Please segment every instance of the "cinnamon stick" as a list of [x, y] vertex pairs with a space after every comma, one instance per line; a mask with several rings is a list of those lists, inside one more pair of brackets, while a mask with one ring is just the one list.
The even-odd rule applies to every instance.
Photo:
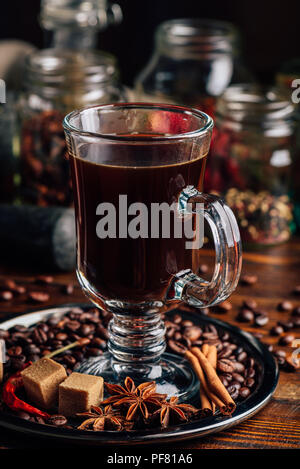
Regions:
[[[191, 350], [191, 352], [197, 359], [203, 374], [205, 375], [209, 392], [206, 391], [207, 395], [219, 406], [222, 413], [231, 414], [235, 410], [236, 406], [233, 400], [223, 384], [219, 378], [215, 370], [210, 362], [201, 351], [199, 348], [193, 347]], [[213, 397], [217, 397], [223, 404], [222, 408]]]
[[217, 350], [216, 346], [212, 345], [210, 345], [206, 354], [204, 354], [215, 370], [216, 370], [217, 364]]
[[203, 344], [201, 349], [203, 354], [207, 357], [209, 351], [209, 347], [210, 348], [208, 344]]

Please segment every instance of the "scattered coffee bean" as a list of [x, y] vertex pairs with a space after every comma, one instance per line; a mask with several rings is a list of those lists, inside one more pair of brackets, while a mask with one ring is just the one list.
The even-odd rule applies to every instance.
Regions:
[[244, 308], [252, 310], [252, 311], [256, 309], [257, 307], [257, 302], [253, 299], [247, 299], [249, 300], [244, 300], [243, 303]]
[[279, 345], [283, 345], [286, 346], [291, 345], [294, 340], [295, 340], [295, 336], [292, 334], [288, 334], [284, 336], [282, 336], [279, 340]]
[[293, 318], [293, 322], [294, 328], [299, 328], [300, 326], [300, 315], [298, 318], [297, 316], [294, 320]]
[[296, 307], [295, 307], [292, 313], [292, 316], [300, 317], [300, 306]]
[[51, 296], [47, 293], [45, 292], [41, 292], [35, 291], [37, 292], [30, 292], [28, 295], [29, 300], [34, 302], [37, 303], [44, 303], [49, 301], [50, 297]]
[[61, 415], [51, 415], [49, 419], [48, 418], [47, 423], [49, 423], [56, 426], [62, 426], [66, 424], [67, 422], [67, 418], [65, 416]]
[[287, 312], [292, 310], [293, 308], [293, 306], [291, 302], [287, 301], [282, 301], [284, 302], [279, 303], [277, 307], [278, 310], [281, 311]]
[[265, 326], [268, 322], [269, 320], [268, 316], [264, 314], [259, 314], [261, 315], [256, 316], [254, 323], [256, 327], [261, 327]]
[[240, 322], [244, 322], [244, 323], [248, 322], [252, 322], [254, 319], [254, 313], [249, 309], [243, 308], [239, 313], [237, 317], [237, 320]]
[[278, 320], [277, 325], [281, 326], [284, 330], [285, 331], [289, 331], [287, 330], [293, 329], [294, 325], [294, 323], [293, 322], [289, 320], [290, 321], [279, 321]]
[[217, 370], [218, 370], [223, 373], [230, 373], [234, 372], [235, 368], [233, 364], [230, 360], [224, 358], [217, 360]]
[[62, 287], [62, 293], [66, 295], [72, 295], [74, 291], [74, 285], [72, 284], [67, 284]]
[[281, 335], [284, 331], [283, 327], [279, 325], [272, 327], [271, 331], [270, 329], [270, 334], [273, 336], [277, 336]]
[[8, 290], [3, 290], [5, 291], [0, 291], [0, 300], [5, 301], [9, 301], [13, 299], [13, 294], [12, 292]]
[[214, 308], [214, 312], [221, 313], [225, 313], [231, 310], [232, 308], [232, 304], [227, 300], [226, 300], [221, 303], [220, 303], [215, 307]]
[[247, 387], [242, 387], [239, 391], [239, 395], [244, 399], [248, 397], [249, 396], [251, 392], [249, 388]]
[[52, 276], [46, 275], [41, 275], [37, 277], [35, 281], [37, 284], [46, 285], [53, 283], [54, 279]]
[[241, 284], [251, 286], [249, 285], [254, 285], [258, 280], [257, 276], [256, 275], [244, 274], [246, 275], [242, 275], [240, 279]]

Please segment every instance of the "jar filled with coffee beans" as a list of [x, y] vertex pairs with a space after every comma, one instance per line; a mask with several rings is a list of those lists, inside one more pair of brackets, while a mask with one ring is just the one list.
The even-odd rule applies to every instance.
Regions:
[[293, 221], [291, 195], [291, 178], [294, 156], [295, 123], [294, 119], [295, 109], [289, 97], [276, 88], [265, 90], [253, 85], [231, 85], [218, 100], [216, 110], [216, 125], [206, 171], [205, 191], [216, 191], [224, 195], [227, 202], [234, 211], [238, 221], [243, 241], [249, 244], [262, 245], [273, 245], [287, 240], [290, 236]]
[[68, 50], [47, 49], [33, 53], [28, 57], [25, 70], [25, 89], [19, 104], [20, 128], [20, 194], [22, 201], [43, 206], [56, 205], [68, 206], [72, 204], [72, 194], [70, 184], [68, 158], [62, 124], [63, 116], [74, 109], [95, 104], [121, 101], [126, 99], [126, 94], [118, 79], [118, 72], [115, 58], [107, 53], [101, 52], [87, 51], [83, 53]]

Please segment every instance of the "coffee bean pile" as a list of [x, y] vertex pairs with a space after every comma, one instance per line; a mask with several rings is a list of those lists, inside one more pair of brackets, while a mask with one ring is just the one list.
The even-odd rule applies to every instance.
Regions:
[[234, 343], [228, 333], [223, 331], [219, 331], [214, 325], [210, 324], [202, 326], [195, 325], [191, 320], [184, 320], [180, 314], [176, 314], [169, 320], [165, 321], [166, 328], [167, 348], [169, 352], [183, 355], [190, 347], [197, 347], [201, 348], [203, 344], [215, 345], [217, 349], [217, 372], [223, 384], [227, 389], [234, 401], [243, 400], [248, 397], [255, 388], [258, 370], [254, 360], [244, 348]]

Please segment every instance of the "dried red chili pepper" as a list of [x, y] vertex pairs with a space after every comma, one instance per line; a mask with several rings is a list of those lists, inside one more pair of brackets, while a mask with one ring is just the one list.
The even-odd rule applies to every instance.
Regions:
[[[23, 411], [33, 415], [36, 415], [48, 419], [50, 415], [38, 409], [23, 401], [16, 396], [16, 390], [23, 387], [23, 380], [21, 375], [21, 371], [19, 371], [13, 375], [5, 382], [3, 386], [2, 397], [3, 401], [10, 409], [19, 411]], [[31, 362], [25, 363], [23, 369], [32, 364]]]

